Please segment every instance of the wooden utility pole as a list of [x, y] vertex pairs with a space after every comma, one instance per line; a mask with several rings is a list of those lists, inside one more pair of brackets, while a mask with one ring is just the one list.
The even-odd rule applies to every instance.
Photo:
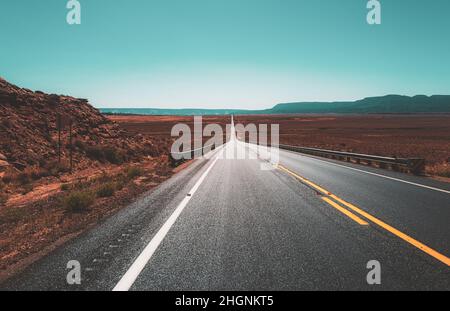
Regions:
[[57, 119], [58, 138], [58, 163], [61, 163], [61, 116], [58, 112]]
[[70, 157], [70, 170], [71, 174], [73, 170], [73, 154], [72, 137], [72, 130], [73, 124], [71, 119], [70, 118], [69, 125], [69, 135]]

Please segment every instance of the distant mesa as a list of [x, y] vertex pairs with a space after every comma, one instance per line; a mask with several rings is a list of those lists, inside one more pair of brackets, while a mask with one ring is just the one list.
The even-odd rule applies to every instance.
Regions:
[[450, 95], [436, 95], [432, 96], [418, 95], [413, 97], [397, 95], [389, 95], [380, 97], [371, 97], [351, 102], [310, 102], [288, 103], [280, 104], [271, 109], [271, 113], [357, 113], [361, 114], [376, 113], [386, 113], [405, 114], [416, 113], [450, 113]]
[[102, 113], [111, 114], [161, 115], [214, 115], [245, 114], [321, 114], [325, 113], [348, 114], [408, 114], [431, 113], [450, 113], [450, 95], [436, 95], [432, 96], [418, 95], [412, 97], [397, 95], [388, 95], [386, 96], [365, 98], [361, 100], [340, 102], [304, 102], [282, 103], [277, 105], [272, 108], [263, 110], [204, 109], [164, 109], [144, 108], [140, 109], [130, 108], [106, 108], [100, 109]]

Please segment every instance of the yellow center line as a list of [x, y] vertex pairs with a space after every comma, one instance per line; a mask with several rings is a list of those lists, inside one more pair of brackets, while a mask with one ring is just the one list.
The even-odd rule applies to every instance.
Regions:
[[[322, 201], [323, 200], [330, 205], [356, 222], [361, 225], [369, 225], [368, 223], [346, 209], [337, 204], [328, 198], [326, 197], [322, 197]], [[303, 177], [284, 167], [278, 164], [278, 168], [292, 175], [304, 183], [305, 183], [312, 187], [318, 191], [325, 195], [331, 195], [331, 193], [310, 181]]]
[[[413, 238], [382, 221], [368, 213], [354, 205], [342, 199], [323, 188], [310, 181], [303, 177], [280, 165], [278, 165], [278, 168], [288, 173], [304, 183], [309, 185], [323, 194], [329, 197], [323, 197], [322, 199], [326, 202], [345, 214], [349, 217], [356, 221], [353, 216], [358, 218], [362, 221], [359, 217], [351, 213], [345, 209], [344, 210], [352, 215], [351, 216], [341, 210], [343, 208], [328, 198], [330, 198], [336, 201], [344, 205], [355, 212], [376, 224], [384, 229], [417, 248], [429, 255], [440, 261], [450, 267], [450, 259], [444, 255], [429, 247]], [[334, 203], [335, 205], [331, 204]]]
[[336, 209], [350, 218], [356, 222], [360, 225], [364, 225], [366, 226], [370, 224], [359, 217], [352, 213], [346, 209], [342, 207], [327, 197], [322, 197], [322, 201], [323, 200]]
[[389, 225], [375, 217], [362, 210], [354, 205], [345, 201], [334, 195], [329, 196], [357, 213], [371, 221], [405, 241], [447, 265], [450, 266], [450, 258], [449, 258], [442, 254], [429, 247], [413, 238]]
[[328, 191], [310, 181], [303, 177], [297, 174], [281, 165], [278, 165], [278, 168], [292, 175], [301, 181], [305, 183], [314, 188], [320, 192], [326, 195], [329, 195], [332, 194]]

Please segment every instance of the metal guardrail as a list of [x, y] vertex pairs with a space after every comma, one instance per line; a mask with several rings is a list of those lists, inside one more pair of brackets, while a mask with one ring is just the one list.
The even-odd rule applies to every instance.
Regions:
[[[209, 144], [211, 145], [204, 146], [200, 148], [195, 149], [181, 152], [171, 152], [169, 157], [172, 166], [175, 167], [188, 160], [194, 159], [198, 157], [200, 157], [207, 154], [208, 152], [205, 153], [205, 150], [212, 151], [216, 149], [216, 148], [215, 144]], [[178, 155], [175, 159], [174, 155]]]
[[371, 165], [377, 164], [381, 168], [391, 169], [395, 171], [407, 172], [418, 175], [423, 174], [425, 166], [425, 159], [421, 158], [405, 158], [387, 157], [345, 152], [303, 147], [280, 144], [278, 148], [287, 150], [306, 154], [328, 158], [360, 164]]
[[[327, 158], [343, 161], [372, 166], [376, 165], [381, 168], [420, 175], [424, 173], [425, 165], [425, 159], [421, 158], [405, 158], [387, 157], [354, 153], [322, 149], [288, 145], [283, 144], [279, 144], [279, 148], [286, 150]], [[215, 144], [211, 144], [200, 148], [181, 152], [171, 153], [170, 156], [171, 163], [174, 167], [179, 165], [185, 161], [205, 155], [205, 149], [215, 150]], [[180, 159], [175, 159], [173, 154], [177, 154]]]
[[337, 151], [322, 149], [288, 145], [283, 144], [279, 144], [279, 148], [282, 149], [305, 154], [327, 158], [343, 161], [372, 166], [376, 165], [381, 168], [418, 175], [424, 174], [425, 164], [425, 159], [421, 158], [405, 158], [387, 157], [354, 153]]

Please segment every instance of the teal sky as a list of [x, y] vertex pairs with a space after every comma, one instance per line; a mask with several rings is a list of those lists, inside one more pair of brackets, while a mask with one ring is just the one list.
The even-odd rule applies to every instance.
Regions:
[[129, 0], [79, 0], [82, 6], [82, 25], [72, 27], [66, 23], [66, 0], [0, 0], [0, 76], [20, 86], [52, 93], [66, 94], [89, 99], [96, 107], [225, 108], [267, 108], [280, 102], [299, 101], [351, 100], [369, 96], [391, 94], [450, 94], [450, 0], [382, 0], [382, 25], [372, 27], [366, 23], [366, 0]]

